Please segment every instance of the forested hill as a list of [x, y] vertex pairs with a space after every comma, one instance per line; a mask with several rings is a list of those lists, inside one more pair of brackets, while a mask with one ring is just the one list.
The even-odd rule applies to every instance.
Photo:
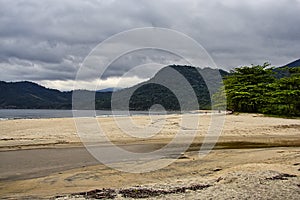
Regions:
[[6, 82], [0, 81], [0, 108], [20, 108], [25, 109], [36, 108], [53, 109], [57, 109], [70, 108], [71, 92], [62, 92], [58, 90], [50, 89], [46, 88], [35, 83], [30, 82], [26, 81], [22, 82]]
[[292, 62], [282, 67], [294, 68], [292, 67], [300, 67], [300, 59], [297, 60]]
[[[131, 110], [147, 110], [154, 104], [161, 104], [168, 110], [178, 110], [180, 109], [177, 98], [183, 98], [185, 97], [175, 97], [174, 94], [170, 89], [159, 84], [153, 84], [157, 82], [165, 83], [167, 85], [173, 85], [180, 89], [183, 84], [169, 74], [168, 69], [172, 68], [181, 74], [188, 82], [194, 90], [199, 102], [200, 108], [210, 108], [210, 95], [201, 74], [207, 78], [212, 86], [211, 89], [213, 93], [218, 89], [219, 83], [214, 76], [209, 75], [215, 73], [219, 70], [207, 68], [200, 70], [200, 74], [196, 67], [173, 65], [161, 69], [153, 78], [148, 81], [138, 85], [115, 92], [116, 95], [115, 102], [121, 104], [126, 95], [132, 93], [129, 104]], [[0, 81], [0, 108], [33, 109], [72, 109], [72, 91], [66, 92], [62, 92], [57, 90], [46, 88], [35, 83], [24, 81], [26, 82], [21, 82], [11, 83]], [[111, 109], [111, 98], [112, 92], [96, 92], [96, 109]], [[220, 70], [218, 71], [223, 75], [229, 74], [226, 71]], [[85, 93], [90, 91], [81, 91]], [[188, 98], [185, 98], [187, 103]]]
[[289, 68], [296, 68], [300, 67], [300, 59], [296, 60], [292, 62], [281, 67], [276, 68], [274, 69], [275, 75], [276, 78], [280, 78], [287, 77], [291, 75], [290, 72]]
[[[58, 90], [46, 88], [42, 86], [35, 83], [26, 81], [20, 82], [8, 82], [0, 81], [0, 109], [72, 109], [72, 91], [62, 92]], [[98, 103], [105, 108], [109, 104], [109, 100], [112, 92], [96, 92], [96, 99], [100, 99], [104, 100]], [[81, 91], [84, 92], [91, 92], [89, 91]]]
[[[220, 74], [224, 76], [229, 74], [223, 70], [207, 68], [202, 69], [189, 66], [171, 65], [160, 70], [154, 77], [147, 81], [132, 87], [114, 93], [115, 98], [113, 100], [114, 106], [120, 109], [124, 109], [129, 102], [124, 102], [124, 99], [130, 99], [129, 104], [129, 108], [132, 110], [149, 110], [152, 105], [158, 104], [162, 106], [167, 110], [180, 110], [185, 109], [189, 110], [202, 109], [210, 109], [211, 103], [211, 95], [217, 91], [220, 86], [221, 79]], [[197, 108], [193, 107], [193, 103], [196, 97], [199, 105]], [[206, 83], [210, 84], [210, 93], [208, 90]], [[192, 95], [193, 91], [195, 96]], [[205, 77], [205, 80], [202, 78]], [[177, 71], [177, 73], [173, 71]]]

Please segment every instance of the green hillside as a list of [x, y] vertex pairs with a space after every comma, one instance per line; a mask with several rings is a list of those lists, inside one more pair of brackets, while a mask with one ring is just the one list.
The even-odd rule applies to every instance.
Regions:
[[[150, 80], [138, 85], [118, 91], [114, 92], [115, 100], [118, 105], [122, 105], [124, 103], [123, 99], [130, 99], [129, 104], [129, 108], [132, 110], [148, 110], [153, 104], [160, 104], [168, 110], [180, 110], [178, 99], [183, 99], [185, 105], [189, 105], [189, 101], [194, 100], [186, 96], [182, 96], [185, 90], [185, 89], [180, 80], [169, 74], [171, 68], [181, 74], [184, 80], [188, 80], [188, 84], [192, 87], [195, 93], [201, 109], [206, 109], [210, 108], [210, 94], [201, 74], [206, 77], [212, 86], [211, 91], [214, 92], [218, 89], [219, 83], [212, 74], [219, 72], [217, 69], [209, 69], [211, 68], [200, 69], [189, 66], [172, 65], [162, 69], [152, 78]], [[11, 108], [22, 109], [72, 109], [72, 91], [68, 92], [62, 92], [58, 90], [50, 89], [31, 82], [6, 82], [0, 81], [0, 108], [3, 109]], [[107, 110], [111, 109], [111, 100], [112, 92], [96, 92], [95, 97], [95, 101], [96, 109], [103, 109]], [[177, 96], [169, 88], [157, 83], [157, 82], [172, 86]], [[93, 94], [94, 92], [82, 90], [82, 96], [86, 95], [85, 93]], [[220, 69], [221, 74], [224, 75], [228, 73]], [[129, 94], [133, 94], [129, 97], [127, 95]], [[83, 104], [82, 109], [85, 108]]]

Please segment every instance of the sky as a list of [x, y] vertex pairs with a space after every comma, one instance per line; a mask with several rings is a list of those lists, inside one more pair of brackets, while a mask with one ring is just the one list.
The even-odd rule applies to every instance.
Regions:
[[[229, 70], [235, 67], [268, 62], [275, 66], [281, 66], [300, 58], [300, 0], [210, 0], [107, 0], [0, 0], [0, 81], [32, 81], [44, 86], [65, 91], [74, 89], [74, 84], [77, 73], [85, 59], [97, 45], [116, 34], [136, 28], [150, 27], [165, 28], [181, 32], [199, 43], [208, 53], [218, 67], [222, 69]], [[83, 79], [78, 80], [81, 89], [93, 89], [95, 84], [99, 84], [99, 89], [118, 86], [127, 87], [148, 79], [166, 64], [183, 64], [182, 60], [170, 53], [157, 50], [142, 50], [122, 56], [114, 61], [99, 80], [87, 76]], [[123, 43], [129, 41], [116, 41], [114, 45], [110, 50], [112, 51]], [[136, 65], [138, 70], [133, 74]]]

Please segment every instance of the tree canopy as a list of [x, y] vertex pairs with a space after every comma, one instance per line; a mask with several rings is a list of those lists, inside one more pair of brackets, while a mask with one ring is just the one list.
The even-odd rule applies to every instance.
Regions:
[[231, 110], [240, 112], [261, 113], [281, 115], [292, 116], [300, 116], [300, 67], [286, 68], [280, 69], [288, 71], [289, 76], [279, 78], [275, 78], [278, 71], [273, 70], [267, 62], [262, 65], [255, 65], [236, 68], [224, 79], [224, 87], [219, 90], [215, 95], [214, 99], [217, 99], [222, 93], [226, 93], [227, 101], [227, 108]]

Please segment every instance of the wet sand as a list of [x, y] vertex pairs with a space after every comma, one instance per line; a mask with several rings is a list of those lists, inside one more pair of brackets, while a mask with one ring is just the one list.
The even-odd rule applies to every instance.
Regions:
[[[28, 149], [24, 150], [6, 151], [0, 152], [1, 163], [0, 168], [0, 181], [6, 181], [21, 180], [41, 177], [50, 175], [53, 173], [84, 167], [93, 166], [101, 163], [94, 158], [84, 147], [65, 147], [61, 148]], [[278, 139], [274, 142], [268, 142], [271, 138], [262, 137], [256, 139], [261, 141], [260, 142], [234, 141], [235, 138], [220, 138], [221, 141], [215, 145], [214, 149], [220, 151], [227, 149], [243, 149], [247, 150], [250, 149], [284, 147], [300, 147], [299, 137], [289, 142], [283, 141], [279, 142]], [[142, 153], [146, 151], [150, 152], [160, 148], [166, 145], [161, 142], [159, 143], [129, 144], [120, 146], [128, 151], [132, 151], [138, 153]], [[198, 152], [200, 149], [201, 143], [194, 143], [188, 148], [187, 152]], [[117, 162], [123, 158], [115, 156], [109, 162]], [[167, 159], [171, 159], [173, 155], [171, 154], [162, 155]], [[107, 147], [98, 146], [101, 150], [99, 151], [105, 151]]]
[[[152, 172], [140, 174], [136, 174], [120, 172], [102, 165], [84, 166], [74, 169], [51, 173], [50, 175], [30, 179], [6, 181], [1, 181], [0, 186], [1, 198], [23, 199], [21, 198], [39, 199], [43, 198], [47, 199], [60, 196], [73, 198], [72, 194], [80, 192], [85, 192], [96, 189], [108, 188], [115, 189], [134, 188], [163, 189], [167, 190], [179, 187], [188, 187], [195, 184], [204, 185], [211, 185], [211, 187], [204, 190], [194, 191], [189, 191], [179, 194], [164, 195], [154, 198], [161, 198], [178, 199], [183, 198], [187, 199], [186, 195], [190, 195], [190, 199], [205, 199], [204, 197], [213, 197], [223, 199], [235, 197], [242, 192], [245, 198], [239, 199], [249, 199], [250, 193], [244, 191], [246, 190], [253, 192], [261, 187], [265, 187], [264, 192], [261, 194], [260, 199], [267, 199], [268, 195], [281, 195], [274, 199], [282, 199], [282, 195], [294, 195], [292, 199], [296, 199], [300, 196], [300, 191], [297, 185], [300, 183], [300, 174], [299, 170], [300, 166], [300, 148], [284, 147], [286, 148], [238, 149], [216, 150], [211, 152], [209, 155], [201, 159], [193, 152], [186, 153], [187, 158], [178, 160], [169, 166], [165, 168]], [[282, 180], [268, 180], [281, 174], [288, 174], [292, 176]], [[275, 185], [280, 188], [274, 189]], [[243, 186], [244, 190], [239, 191]]]
[[[58, 119], [18, 120], [0, 121], [1, 132], [0, 145], [0, 198], [5, 199], [47, 199], [62, 195], [59, 199], [86, 198], [75, 193], [105, 188], [115, 189], [116, 199], [124, 199], [121, 190], [138, 187], [153, 190], [171, 190], [178, 189], [178, 193], [167, 193], [160, 195], [147, 197], [155, 199], [182, 199], [233, 198], [248, 199], [276, 197], [271, 199], [282, 199], [283, 195], [290, 195], [289, 199], [297, 199], [300, 195], [300, 173], [300, 119], [282, 119], [250, 114], [242, 114], [237, 116], [231, 115], [226, 116], [225, 125], [217, 144], [211, 153], [200, 159], [197, 152], [202, 144], [204, 135], [210, 122], [210, 116], [189, 116], [191, 120], [201, 117], [201, 123], [197, 129], [197, 136], [182, 159], [176, 160], [171, 156], [165, 155], [164, 159], [173, 159], [175, 162], [165, 168], [148, 173], [134, 174], [117, 171], [98, 163], [86, 150], [80, 142], [73, 119]], [[188, 127], [180, 127], [180, 115], [169, 115], [159, 134], [149, 139], [133, 139], [127, 135], [124, 135], [111, 118], [99, 118], [103, 127], [109, 134], [110, 139], [123, 148], [135, 152], [149, 152], [165, 146], [175, 134], [179, 127], [189, 131]], [[149, 117], [144, 116], [133, 117], [140, 124], [149, 124]], [[193, 191], [189, 189], [194, 185], [210, 185], [209, 187]], [[156, 125], [163, 116], [155, 116], [157, 117], [150, 125]], [[129, 167], [133, 165], [129, 161], [125, 161], [119, 164]], [[280, 179], [280, 174], [287, 174], [291, 175]], [[256, 190], [261, 192], [259, 194], [249, 195]]]

